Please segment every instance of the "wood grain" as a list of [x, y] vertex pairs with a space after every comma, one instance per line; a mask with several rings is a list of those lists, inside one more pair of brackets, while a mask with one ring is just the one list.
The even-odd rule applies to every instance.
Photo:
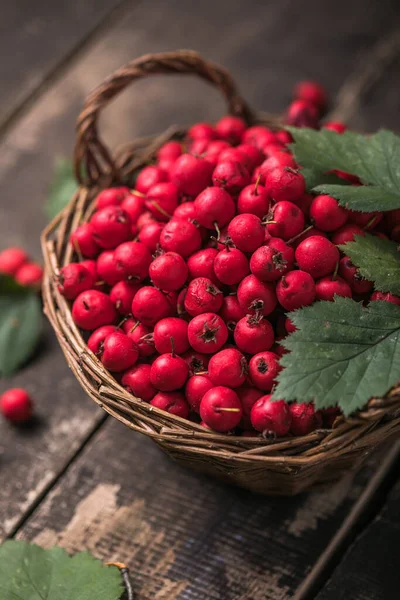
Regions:
[[19, 537], [31, 539], [44, 546], [59, 544], [72, 553], [86, 547], [104, 560], [119, 560], [129, 565], [138, 600], [149, 600], [153, 598], [211, 600], [285, 600], [291, 598], [294, 591], [337, 528], [368, 480], [373, 470], [372, 464], [355, 477], [352, 473], [332, 487], [325, 488], [294, 498], [267, 498], [229, 487], [181, 468], [164, 456], [151, 441], [133, 433], [119, 423], [109, 420], [19, 533]]
[[3, 58], [0, 63], [1, 98], [0, 111], [0, 129], [40, 86], [66, 57], [72, 54], [89, 35], [97, 28], [116, 6], [120, 5], [120, 0], [92, 0], [86, 1], [72, 0], [68, 2], [55, 2], [51, 0], [18, 0], [14, 2], [2, 2], [1, 9], [0, 36], [0, 54]]

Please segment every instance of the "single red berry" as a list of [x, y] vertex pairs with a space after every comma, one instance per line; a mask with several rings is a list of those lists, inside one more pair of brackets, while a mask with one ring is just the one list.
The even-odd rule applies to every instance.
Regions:
[[276, 281], [289, 270], [293, 269], [294, 263], [294, 250], [289, 246], [280, 238], [270, 238], [266, 245], [262, 246], [255, 251], [252, 256], [250, 262], [250, 268], [252, 273], [261, 281]]
[[329, 301], [333, 301], [335, 295], [343, 297], [352, 297], [352, 292], [351, 288], [347, 282], [340, 277], [331, 275], [322, 278], [317, 281], [315, 285], [316, 289], [316, 299], [319, 300]]
[[75, 300], [72, 309], [72, 317], [77, 326], [84, 330], [92, 331], [104, 325], [110, 325], [116, 321], [117, 315], [114, 305], [108, 295], [96, 290], [88, 290], [81, 293]]
[[97, 264], [95, 260], [85, 260], [80, 263], [80, 264], [87, 269], [90, 273], [96, 285], [98, 280]]
[[339, 274], [349, 285], [355, 294], [368, 294], [372, 289], [373, 283], [364, 278], [348, 256], [344, 256], [341, 260], [339, 264]]
[[267, 391], [271, 390], [276, 380], [276, 378], [281, 369], [279, 362], [279, 358], [275, 353], [268, 351], [264, 351], [254, 355], [250, 360], [249, 365], [249, 376], [253, 385], [262, 390]]
[[121, 207], [128, 215], [132, 225], [137, 223], [139, 218], [144, 211], [144, 197], [141, 193], [133, 192], [125, 197], [121, 205]]
[[191, 320], [188, 325], [188, 339], [191, 346], [194, 350], [203, 354], [212, 354], [218, 351], [226, 342], [228, 338], [228, 330], [226, 325], [219, 315], [210, 312], [198, 315]]
[[237, 346], [241, 351], [251, 354], [258, 353], [271, 348], [274, 342], [274, 331], [272, 326], [269, 321], [259, 315], [247, 315], [238, 322], [234, 331], [234, 339]]
[[163, 250], [167, 252], [175, 252], [186, 258], [201, 248], [202, 242], [200, 233], [197, 227], [192, 223], [186, 222], [182, 220], [172, 220], [165, 225], [160, 237], [160, 245]]
[[15, 274], [15, 279], [20, 285], [30, 287], [40, 287], [42, 282], [43, 274], [43, 269], [40, 264], [34, 263], [28, 263], [30, 262], [24, 264], [19, 268]]
[[218, 158], [218, 163], [224, 163], [228, 161], [238, 162], [244, 166], [249, 173], [252, 169], [252, 161], [250, 157], [245, 153], [238, 149], [233, 147], [228, 147], [227, 149], [223, 150], [220, 154]]
[[235, 205], [233, 200], [229, 193], [223, 189], [216, 187], [208, 187], [201, 193], [197, 197], [194, 202], [195, 218], [199, 224], [208, 229], [215, 229], [216, 225], [221, 228], [229, 222], [233, 217], [235, 213]]
[[211, 177], [214, 166], [202, 158], [193, 156], [189, 154], [182, 154], [176, 161], [172, 170], [172, 181], [177, 187], [180, 192], [186, 195], [194, 197], [201, 193], [205, 188], [211, 184]]
[[222, 118], [216, 123], [215, 129], [219, 137], [223, 140], [227, 141], [233, 145], [239, 144], [246, 130], [246, 124], [241, 118], [229, 115]]
[[258, 399], [264, 395], [263, 392], [246, 384], [234, 390], [237, 394], [242, 405], [243, 410], [243, 414], [240, 426], [248, 430], [252, 429], [250, 417], [252, 407]]
[[236, 148], [242, 155], [247, 158], [247, 162], [249, 170], [251, 171], [262, 163], [264, 159], [264, 156], [262, 151], [254, 146], [249, 144], [239, 144]]
[[205, 122], [201, 122], [196, 124], [189, 128], [186, 136], [190, 139], [194, 139], [199, 138], [201, 139], [212, 140], [216, 139], [217, 135], [216, 129], [210, 124]]
[[104, 342], [107, 336], [113, 332], [117, 331], [117, 327], [110, 325], [105, 325], [95, 330], [88, 339], [87, 346], [97, 357], [101, 357], [103, 352], [104, 346]]
[[319, 113], [318, 108], [312, 103], [302, 100], [295, 100], [290, 105], [287, 112], [286, 120], [286, 124], [298, 127], [307, 127], [315, 129], [318, 129]]
[[316, 294], [314, 279], [309, 273], [301, 270], [294, 270], [283, 276], [276, 286], [276, 294], [279, 302], [286, 310], [291, 311], [301, 307], [310, 305], [314, 301]]
[[240, 401], [236, 393], [229, 388], [222, 386], [217, 386], [209, 390], [203, 397], [200, 404], [200, 415], [203, 422], [213, 430], [223, 433], [229, 431], [237, 426], [241, 419], [243, 411]]
[[347, 129], [346, 125], [340, 122], [334, 121], [330, 121], [332, 122], [328, 122], [324, 123], [323, 128], [334, 132], [340, 134], [344, 133]]
[[182, 153], [182, 146], [180, 142], [176, 141], [171, 141], [165, 143], [157, 152], [157, 156], [158, 160], [176, 160]]
[[136, 180], [135, 189], [141, 193], [146, 194], [151, 187], [159, 183], [165, 182], [167, 179], [167, 173], [158, 167], [156, 166], [147, 166], [142, 169], [138, 176]]
[[284, 437], [289, 433], [291, 424], [291, 415], [288, 404], [282, 400], [271, 402], [271, 394], [267, 394], [258, 399], [254, 404], [251, 410], [250, 417], [252, 425], [257, 431], [262, 432], [264, 436], [273, 435], [277, 437]]
[[260, 218], [253, 214], [247, 213], [237, 215], [237, 216], [232, 219], [228, 226], [228, 233], [234, 245], [243, 252], [252, 253], [263, 244], [265, 235], [265, 230]]
[[124, 280], [125, 276], [125, 272], [120, 263], [115, 260], [115, 251], [103, 251], [99, 256], [96, 263], [97, 267], [97, 272], [100, 279], [109, 285], [112, 286], [120, 281]]
[[155, 326], [153, 336], [156, 349], [160, 354], [171, 353], [174, 349], [177, 354], [182, 354], [189, 349], [188, 334], [188, 323], [182, 319], [174, 317], [171, 317], [160, 320]]
[[207, 370], [210, 358], [208, 355], [200, 353], [191, 349], [181, 356], [188, 363], [189, 371], [192, 376], [198, 374], [196, 373], [201, 373]]
[[326, 89], [322, 85], [317, 82], [309, 80], [305, 80], [297, 83], [293, 91], [293, 95], [296, 100], [302, 100], [308, 102], [315, 105], [321, 111], [325, 109], [328, 101]]
[[333, 232], [332, 238], [332, 242], [337, 245], [345, 244], [349, 242], [354, 241], [354, 236], [356, 235], [365, 236], [365, 232], [357, 225], [350, 223], [348, 223]]
[[383, 217], [383, 213], [377, 211], [371, 212], [348, 211], [348, 216], [349, 222], [353, 223], [357, 225], [365, 231], [369, 231], [375, 228], [382, 219]]
[[248, 169], [240, 162], [236, 160], [226, 160], [223, 162], [219, 162], [212, 174], [212, 181], [215, 187], [224, 188], [227, 192], [233, 196], [237, 196], [242, 189], [250, 183], [250, 175]]
[[208, 367], [208, 375], [212, 382], [216, 386], [226, 386], [232, 388], [240, 387], [245, 381], [247, 373], [247, 362], [243, 354], [238, 350], [234, 348], [228, 348], [218, 352], [211, 357]]
[[294, 140], [292, 136], [288, 131], [284, 130], [281, 130], [276, 132], [276, 136], [277, 140], [286, 145], [293, 143]]
[[255, 184], [250, 184], [241, 191], [238, 198], [238, 213], [241, 214], [246, 213], [255, 215], [261, 219], [262, 219], [268, 214], [270, 201], [267, 191], [264, 186]]
[[219, 283], [214, 270], [214, 262], [215, 258], [218, 254], [218, 250], [214, 248], [205, 248], [193, 254], [188, 258], [187, 263], [189, 274], [189, 278], [193, 279], [201, 277], [210, 279], [214, 283]]
[[156, 395], [157, 391], [150, 381], [150, 376], [151, 366], [147, 364], [138, 364], [128, 369], [123, 375], [121, 381], [122, 384], [128, 392], [141, 399], [148, 402]]
[[165, 291], [172, 291], [180, 289], [186, 281], [188, 276], [188, 268], [182, 256], [174, 252], [168, 252], [155, 258], [150, 265], [149, 271], [149, 275], [155, 286]]
[[236, 295], [229, 295], [224, 297], [222, 306], [219, 312], [219, 314], [226, 324], [229, 330], [233, 331], [235, 328], [237, 322], [245, 316], [245, 312], [243, 311], [240, 305]]
[[312, 236], [301, 242], [298, 246], [295, 252], [296, 260], [300, 269], [307, 272], [314, 278], [319, 278], [334, 272], [340, 259], [339, 249], [334, 244], [327, 239], [321, 236]]
[[195, 219], [195, 206], [193, 201], [187, 201], [179, 205], [175, 210], [173, 214], [173, 220], [180, 219], [185, 220], [190, 222]]
[[123, 200], [130, 192], [129, 188], [122, 186], [123, 187], [109, 188], [105, 189], [96, 196], [95, 203], [96, 209], [99, 210], [109, 206], [119, 206]]
[[104, 366], [110, 371], [119, 373], [131, 367], [136, 363], [139, 356], [138, 350], [132, 339], [119, 330], [111, 333], [105, 338], [103, 345], [103, 351], [101, 356], [101, 360]]
[[292, 320], [288, 317], [286, 317], [285, 322], [285, 327], [286, 331], [288, 334], [292, 333], [297, 330], [297, 327], [293, 324]]
[[84, 265], [77, 263], [72, 263], [67, 265], [61, 269], [57, 279], [58, 281], [58, 290], [66, 299], [73, 300], [82, 292], [93, 288], [96, 280], [92, 273]]
[[204, 138], [200, 137], [192, 140], [189, 144], [190, 154], [196, 157], [205, 158], [207, 150], [211, 140]]
[[219, 252], [214, 261], [214, 270], [217, 277], [220, 282], [227, 285], [232, 285], [237, 284], [245, 277], [249, 274], [249, 262], [244, 253], [237, 249], [227, 247], [226, 249]]
[[178, 205], [178, 189], [173, 183], [167, 182], [163, 182], [152, 187], [148, 190], [145, 203], [146, 207], [158, 221], [162, 221], [166, 222], [171, 219], [174, 212]]
[[159, 244], [161, 233], [164, 227], [164, 223], [157, 222], [155, 221], [143, 226], [139, 233], [138, 238], [139, 242], [143, 244], [153, 253], [156, 251]]
[[189, 284], [185, 298], [184, 305], [186, 310], [190, 315], [195, 316], [204, 313], [215, 313], [219, 311], [222, 305], [223, 295], [221, 291], [214, 285], [212, 281], [207, 278], [201, 277], [192, 280]]
[[166, 295], [161, 291], [153, 287], [147, 286], [143, 286], [136, 294], [133, 300], [132, 307], [133, 316], [147, 326], [154, 326], [159, 320], [173, 315], [173, 311], [170, 303]]
[[129, 239], [131, 224], [128, 214], [122, 208], [114, 206], [109, 206], [95, 213], [91, 219], [91, 223], [93, 230], [93, 236], [96, 242], [101, 248], [108, 249], [112, 249]]
[[117, 247], [115, 251], [114, 257], [117, 264], [124, 274], [125, 278], [129, 279], [133, 279], [137, 281], [141, 281], [147, 277], [149, 273], [149, 268], [152, 261], [152, 257], [148, 247], [139, 242], [125, 242]]
[[240, 306], [245, 313], [253, 314], [258, 312], [265, 316], [269, 314], [275, 309], [277, 302], [275, 291], [275, 286], [271, 283], [259, 281], [254, 275], [248, 275], [240, 284], [237, 293], [237, 295]]
[[307, 435], [317, 429], [322, 427], [322, 416], [320, 411], [316, 411], [313, 403], [294, 403], [289, 406], [291, 417], [291, 423], [290, 430], [293, 435], [298, 436], [302, 436]]
[[110, 292], [110, 298], [119, 313], [126, 316], [131, 314], [133, 300], [136, 294], [140, 288], [140, 284], [134, 282], [120, 281], [114, 285]]
[[384, 293], [379, 291], [375, 291], [371, 296], [371, 301], [383, 301], [391, 303], [400, 306], [400, 297], [397, 296], [390, 293]]
[[10, 247], [0, 252], [0, 273], [12, 276], [25, 264], [27, 263], [29, 259], [27, 254], [22, 248], [14, 247]]
[[266, 127], [261, 125], [257, 125], [250, 127], [245, 131], [242, 139], [242, 143], [251, 145], [255, 146], [261, 150], [265, 145], [270, 144], [276, 142], [276, 137], [275, 133]]
[[151, 366], [150, 378], [152, 385], [161, 391], [173, 391], [183, 387], [187, 379], [189, 372], [189, 368], [186, 362], [182, 357], [178, 356], [174, 353], [166, 353], [157, 357]]
[[186, 384], [185, 389], [185, 396], [188, 403], [193, 410], [198, 413], [200, 409], [200, 403], [203, 397], [210, 389], [214, 387], [212, 382], [208, 376], [202, 375], [196, 375], [189, 378]]
[[292, 155], [287, 152], [281, 151], [271, 156], [267, 159], [261, 164], [260, 169], [261, 173], [265, 176], [276, 169], [283, 169], [284, 167], [288, 167], [294, 170], [298, 167]]
[[97, 257], [100, 251], [100, 247], [95, 240], [93, 227], [90, 223], [86, 223], [81, 225], [71, 234], [70, 238], [70, 242], [73, 247], [77, 253], [85, 257], [89, 258], [93, 258]]
[[33, 412], [33, 404], [30, 396], [23, 388], [13, 388], [4, 392], [0, 397], [0, 411], [6, 419], [13, 423], [23, 423], [28, 421], [31, 419]]
[[149, 327], [132, 318], [129, 318], [123, 323], [122, 328], [126, 335], [131, 338], [137, 347], [141, 358], [146, 358], [156, 353], [154, 342], [154, 339], [152, 331]]
[[153, 398], [150, 403], [153, 406], [171, 414], [185, 419], [189, 416], [189, 407], [185, 399], [183, 394], [179, 392], [158, 392]]
[[348, 211], [339, 205], [336, 199], [328, 195], [322, 195], [315, 197], [310, 207], [310, 218], [316, 227], [324, 231], [332, 231], [336, 230], [344, 225], [348, 218]]
[[267, 225], [267, 229], [271, 236], [285, 240], [289, 240], [301, 233], [304, 228], [305, 221], [303, 212], [298, 206], [291, 202], [287, 201], [280, 201], [272, 207], [267, 219], [273, 222]]

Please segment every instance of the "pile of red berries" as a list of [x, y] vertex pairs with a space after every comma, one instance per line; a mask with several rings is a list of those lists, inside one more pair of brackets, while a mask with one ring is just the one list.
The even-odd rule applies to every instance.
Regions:
[[41, 266], [34, 262], [30, 261], [28, 254], [22, 248], [16, 247], [10, 247], [0, 252], [0, 273], [12, 277], [21, 285], [38, 289], [41, 285], [43, 274], [43, 270]]
[[[97, 196], [92, 220], [76, 228], [70, 240], [80, 260], [61, 269], [58, 278], [58, 291], [72, 303], [72, 317], [80, 329], [91, 334], [87, 346], [131, 393], [161, 410], [199, 422], [217, 432], [233, 432], [251, 435], [272, 433], [277, 436], [304, 435], [321, 426], [330, 427], [338, 410], [315, 411], [313, 404], [288, 404], [284, 401], [270, 402], [271, 392], [280, 369], [279, 358], [284, 351], [279, 341], [294, 329], [289, 312], [318, 300], [332, 300], [335, 294], [368, 301], [373, 284], [363, 279], [354, 265], [336, 247], [367, 231], [384, 237], [399, 231], [400, 210], [385, 216], [381, 213], [356, 213], [342, 208], [333, 197], [307, 195], [303, 176], [289, 150], [290, 134], [284, 130], [273, 131], [263, 125], [248, 127], [239, 117], [225, 116], [215, 126], [201, 122], [190, 128], [184, 141], [171, 141], [160, 147], [155, 164], [142, 168], [133, 190], [126, 187], [108, 188]], [[296, 87], [296, 99], [288, 110], [288, 123], [316, 127], [327, 99], [323, 88], [308, 81]], [[340, 134], [346, 128], [338, 122], [323, 125]], [[374, 293], [372, 297], [400, 303], [400, 298]], [[338, 173], [358, 185], [357, 179], [345, 173]]]

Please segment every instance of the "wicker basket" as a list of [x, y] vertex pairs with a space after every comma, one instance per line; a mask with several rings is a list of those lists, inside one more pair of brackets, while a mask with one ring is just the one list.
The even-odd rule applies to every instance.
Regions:
[[189, 50], [145, 56], [121, 68], [89, 95], [78, 120], [78, 133], [75, 151], [75, 171], [81, 186], [69, 205], [43, 232], [42, 243], [46, 270], [43, 288], [45, 312], [52, 324], [68, 363], [81, 385], [93, 400], [106, 411], [133, 430], [150, 436], [169, 455], [181, 464], [251, 490], [268, 494], [295, 494], [315, 484], [334, 479], [360, 462], [380, 444], [400, 432], [400, 384], [391, 390], [384, 399], [371, 399], [367, 409], [348, 419], [337, 418], [332, 430], [318, 430], [306, 436], [279, 440], [267, 440], [256, 437], [240, 437], [213, 433], [196, 424], [166, 413], [131, 395], [106, 371], [100, 362], [89, 350], [81, 333], [72, 320], [70, 306], [57, 290], [56, 277], [60, 268], [76, 258], [68, 241], [71, 231], [91, 217], [93, 200], [100, 190], [112, 184], [129, 183], [135, 170], [152, 160], [156, 151], [166, 140], [183, 138], [184, 132], [172, 128], [160, 137], [142, 140], [123, 148], [113, 156], [97, 135], [97, 116], [112, 98], [134, 81], [145, 76], [160, 73], [195, 74], [217, 86], [225, 96], [230, 113], [242, 117], [249, 123], [277, 124], [280, 119], [253, 113], [239, 95], [229, 74], [221, 68], [204, 60], [196, 53]]

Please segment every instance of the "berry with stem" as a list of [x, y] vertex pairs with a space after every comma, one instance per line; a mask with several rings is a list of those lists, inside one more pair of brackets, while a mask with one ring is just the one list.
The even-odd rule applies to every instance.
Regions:
[[146, 246], [150, 251], [152, 253], [156, 252], [157, 248], [159, 244], [161, 233], [164, 227], [164, 223], [154, 221], [147, 224], [143, 226], [139, 233], [138, 237], [138, 241]]
[[213, 185], [224, 189], [233, 196], [237, 196], [242, 189], [250, 183], [250, 177], [249, 172], [243, 164], [236, 160], [226, 160], [217, 164], [212, 174], [212, 179]]
[[254, 252], [250, 260], [250, 268], [252, 273], [261, 281], [276, 281], [289, 270], [293, 269], [294, 263], [294, 250], [280, 238], [270, 238], [266, 245], [260, 247]]
[[228, 338], [228, 330], [226, 325], [220, 316], [214, 313], [203, 313], [193, 318], [188, 325], [188, 339], [191, 346], [194, 350], [203, 354], [213, 354], [222, 348]]
[[253, 214], [247, 213], [237, 215], [231, 220], [228, 226], [228, 233], [234, 245], [243, 252], [252, 253], [264, 243], [265, 232], [263, 224], [260, 218]]
[[117, 318], [117, 312], [111, 300], [107, 294], [96, 290], [88, 290], [81, 293], [74, 301], [72, 309], [72, 317], [77, 326], [84, 330], [92, 331], [102, 326], [113, 324]]
[[218, 279], [222, 284], [229, 285], [233, 285], [237, 284], [245, 277], [249, 274], [249, 261], [243, 252], [235, 248], [230, 248], [227, 245], [226, 249], [219, 252], [214, 261], [214, 271]]
[[185, 399], [183, 394], [180, 392], [173, 391], [171, 392], [158, 392], [153, 398], [150, 402], [151, 405], [157, 408], [176, 416], [186, 419], [189, 414], [189, 407]]
[[340, 228], [347, 222], [349, 215], [348, 211], [339, 205], [336, 199], [328, 195], [320, 195], [315, 197], [311, 205], [309, 214], [312, 222], [317, 228], [327, 232], [334, 231]]
[[167, 223], [161, 233], [160, 240], [160, 245], [163, 250], [167, 252], [175, 252], [186, 258], [201, 248], [202, 240], [200, 233], [197, 227], [192, 223], [181, 220], [172, 220], [168, 223]]
[[174, 347], [176, 354], [182, 354], [189, 349], [188, 332], [188, 323], [182, 319], [175, 317], [169, 317], [159, 321], [154, 327], [153, 338], [156, 349], [160, 354], [171, 353]]
[[214, 285], [212, 281], [207, 278], [201, 277], [192, 280], [189, 284], [184, 302], [185, 309], [190, 315], [195, 316], [204, 313], [217, 313], [222, 306], [223, 296], [222, 292]]
[[271, 394], [267, 394], [258, 399], [252, 407], [250, 418], [254, 429], [262, 433], [265, 437], [272, 435], [278, 437], [283, 437], [287, 436], [290, 430], [291, 422], [291, 415], [288, 404], [283, 400], [271, 402]]
[[116, 331], [117, 331], [117, 327], [112, 325], [105, 325], [95, 330], [88, 339], [87, 346], [97, 357], [101, 357], [103, 352], [104, 346], [104, 342], [107, 336]]
[[161, 291], [156, 288], [149, 286], [143, 286], [136, 294], [132, 303], [132, 313], [135, 318], [145, 325], [149, 326], [153, 326], [162, 319], [173, 315], [174, 312], [166, 295]]
[[122, 203], [121, 207], [129, 216], [132, 225], [137, 223], [140, 216], [144, 210], [144, 197], [135, 193], [126, 196]]
[[285, 241], [290, 240], [303, 231], [305, 222], [304, 214], [298, 206], [292, 202], [286, 201], [278, 201], [272, 208], [266, 219], [272, 222], [266, 225], [271, 236], [283, 239]]
[[122, 265], [115, 260], [115, 251], [103, 251], [99, 256], [97, 260], [96, 265], [98, 276], [100, 280], [111, 286], [113, 286], [120, 281], [125, 280], [125, 273]]
[[303, 196], [306, 191], [306, 184], [303, 176], [299, 171], [288, 166], [281, 167], [278, 167], [270, 171], [263, 172], [265, 179], [265, 186], [271, 198], [276, 202], [284, 201], [295, 202]]
[[100, 248], [95, 240], [93, 227], [90, 223], [86, 223], [81, 225], [71, 234], [70, 239], [70, 243], [79, 257], [81, 255], [87, 258], [94, 258], [98, 256], [100, 252]]
[[66, 299], [73, 300], [82, 292], [88, 290], [94, 287], [96, 279], [93, 275], [93, 272], [89, 271], [86, 267], [79, 263], [71, 263], [61, 269], [57, 278], [58, 284], [58, 290]]
[[373, 283], [363, 278], [358, 268], [354, 265], [349, 257], [345, 256], [340, 260], [338, 273], [347, 282], [353, 292], [357, 294], [365, 294], [370, 292], [373, 287]]
[[323, 421], [322, 416], [320, 411], [316, 411], [313, 403], [292, 403], [289, 407], [291, 418], [291, 423], [290, 430], [293, 435], [300, 436], [308, 435], [315, 430], [322, 427]]
[[314, 278], [307, 272], [300, 270], [293, 270], [283, 276], [276, 286], [276, 294], [279, 302], [287, 311], [292, 311], [302, 307], [310, 305], [314, 301], [316, 294]]
[[133, 366], [137, 362], [139, 355], [138, 349], [132, 339], [120, 330], [118, 330], [109, 334], [105, 339], [103, 343], [103, 351], [101, 356], [101, 360], [104, 366], [110, 371], [119, 373]]
[[266, 317], [268, 315], [275, 309], [277, 302], [275, 291], [275, 287], [272, 283], [259, 281], [254, 275], [249, 275], [241, 282], [238, 288], [237, 295], [240, 306], [245, 314], [252, 314], [259, 313]]
[[194, 279], [200, 277], [204, 277], [210, 279], [213, 283], [218, 284], [218, 280], [214, 270], [214, 260], [218, 254], [218, 250], [214, 248], [205, 248], [196, 252], [189, 257], [187, 261], [187, 265], [190, 279]]
[[126, 242], [118, 246], [115, 251], [114, 258], [118, 266], [123, 272], [126, 279], [130, 280], [141, 281], [147, 277], [149, 273], [149, 268], [152, 261], [152, 257], [149, 248], [140, 242], [135, 242]]
[[133, 300], [136, 294], [140, 288], [139, 284], [135, 282], [124, 281], [120, 281], [114, 285], [110, 292], [110, 298], [119, 313], [126, 316], [131, 314]]
[[222, 188], [214, 187], [208, 187], [198, 195], [194, 202], [195, 219], [201, 226], [214, 230], [216, 227], [221, 228], [229, 222], [233, 217], [235, 213], [235, 205], [233, 200], [229, 193]]
[[200, 404], [200, 415], [203, 422], [214, 431], [224, 433], [230, 431], [238, 425], [242, 417], [243, 410], [239, 399], [236, 393], [230, 388], [222, 386], [217, 386], [209, 390], [203, 397]]
[[264, 351], [254, 355], [250, 360], [249, 365], [249, 376], [253, 385], [264, 391], [271, 391], [277, 376], [281, 369], [279, 362], [279, 357], [274, 353], [270, 351]]
[[168, 252], [155, 258], [150, 265], [149, 271], [149, 275], [155, 286], [165, 291], [175, 291], [180, 289], [186, 282], [188, 275], [188, 267], [181, 255], [173, 252]]
[[128, 213], [119, 207], [113, 206], [109, 206], [95, 213], [92, 217], [90, 222], [93, 229], [93, 236], [97, 244], [104, 249], [113, 249], [129, 239], [131, 230], [131, 222]]
[[222, 318], [230, 331], [234, 331], [237, 322], [245, 316], [245, 313], [242, 309], [240, 305], [236, 295], [229, 295], [224, 297], [222, 306], [219, 312], [219, 314]]
[[211, 178], [213, 170], [213, 166], [207, 161], [202, 158], [187, 154], [182, 154], [176, 161], [172, 169], [171, 178], [173, 182], [181, 193], [188, 196], [194, 197], [201, 193], [205, 188], [211, 184]]
[[251, 354], [258, 353], [270, 349], [274, 342], [274, 331], [272, 326], [268, 320], [264, 318], [259, 314], [254, 315], [248, 315], [237, 322], [234, 332], [234, 339], [237, 346], [241, 351]]
[[122, 327], [123, 331], [131, 338], [137, 347], [141, 358], [146, 358], [156, 353], [152, 331], [149, 327], [132, 318], [128, 318], [123, 324]]
[[96, 196], [95, 203], [96, 209], [99, 210], [109, 206], [119, 206], [122, 202], [126, 196], [130, 194], [129, 188], [122, 186], [121, 187], [109, 188], [102, 191]]
[[186, 399], [192, 410], [199, 414], [201, 400], [207, 391], [214, 387], [213, 383], [208, 376], [202, 375], [196, 375], [189, 378], [186, 384], [185, 389], [185, 395]]
[[165, 183], [160, 183], [150, 188], [147, 193], [145, 203], [146, 207], [158, 221], [162, 221], [166, 222], [171, 219], [174, 212], [178, 205], [178, 191], [175, 185], [169, 182], [163, 182]]
[[252, 214], [262, 219], [268, 214], [270, 201], [266, 188], [257, 181], [255, 184], [251, 184], [242, 189], [238, 197], [238, 201], [237, 205], [239, 214], [247, 213], [248, 214]]
[[153, 386], [160, 391], [173, 391], [183, 387], [188, 377], [189, 372], [189, 368], [185, 360], [181, 357], [175, 354], [174, 349], [172, 352], [163, 354], [157, 357], [151, 366], [150, 379]]
[[338, 276], [331, 275], [322, 278], [317, 281], [315, 285], [316, 291], [316, 299], [319, 300], [329, 301], [333, 301], [335, 295], [343, 297], [352, 297], [352, 291], [350, 286], [345, 280]]
[[241, 386], [245, 382], [248, 370], [246, 358], [244, 356], [240, 351], [235, 348], [228, 348], [218, 352], [211, 357], [208, 367], [208, 376], [215, 386], [224, 386], [234, 388]]
[[319, 236], [311, 236], [299, 244], [295, 252], [296, 260], [300, 269], [310, 274], [314, 279], [322, 277], [334, 272], [340, 259], [339, 249], [326, 238]]
[[151, 366], [147, 364], [137, 364], [124, 372], [121, 381], [122, 384], [128, 392], [141, 399], [148, 402], [153, 399], [157, 392], [156, 388], [151, 384], [150, 376]]

